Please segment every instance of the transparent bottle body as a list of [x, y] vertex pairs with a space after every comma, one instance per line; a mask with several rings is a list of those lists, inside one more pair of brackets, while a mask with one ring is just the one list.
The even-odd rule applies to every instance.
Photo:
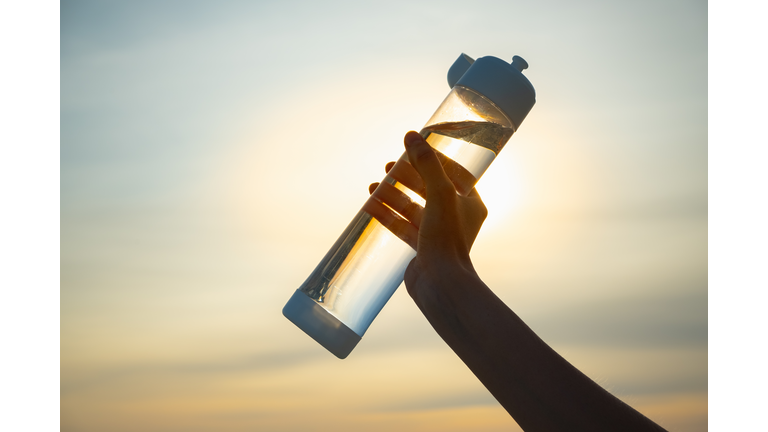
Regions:
[[[396, 236], [364, 210], [360, 210], [333, 246], [299, 289], [303, 293], [361, 337], [403, 280], [405, 269], [417, 253], [413, 248]], [[455, 86], [420, 133], [432, 147], [461, 166], [446, 172], [456, 186], [459, 194], [467, 195], [514, 132], [512, 123], [491, 101], [470, 89], [460, 86]], [[425, 200], [388, 175], [381, 181], [390, 183], [410, 197], [415, 202], [423, 206]], [[405, 152], [397, 163], [408, 163]]]

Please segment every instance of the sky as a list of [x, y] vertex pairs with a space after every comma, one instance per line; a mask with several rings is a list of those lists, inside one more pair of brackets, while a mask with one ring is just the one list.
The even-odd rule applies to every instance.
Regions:
[[340, 2], [62, 1], [60, 54], [61, 284], [61, 431], [404, 430], [516, 430], [516, 424], [434, 332], [401, 286], [348, 358], [339, 361], [286, 320], [280, 311], [365, 201], [368, 184], [382, 179], [385, 163], [400, 156], [404, 132], [420, 129], [448, 93], [446, 72], [458, 55], [526, 58], [530, 68], [524, 72], [537, 90], [537, 103], [477, 187], [491, 213], [472, 250], [473, 263], [484, 281], [553, 348], [608, 390], [671, 431], [707, 430], [708, 382], [708, 182], [707, 3], [700, 1], [607, 2]]

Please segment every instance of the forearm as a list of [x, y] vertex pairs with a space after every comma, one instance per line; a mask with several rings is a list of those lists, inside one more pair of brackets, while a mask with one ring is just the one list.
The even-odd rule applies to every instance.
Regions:
[[419, 283], [413, 284], [409, 291], [423, 313], [438, 333], [525, 431], [571, 431], [578, 430], [601, 431], [634, 431], [663, 430], [654, 423], [603, 389], [561, 357], [544, 342], [481, 281], [470, 265], [456, 266], [433, 277], [420, 277]]

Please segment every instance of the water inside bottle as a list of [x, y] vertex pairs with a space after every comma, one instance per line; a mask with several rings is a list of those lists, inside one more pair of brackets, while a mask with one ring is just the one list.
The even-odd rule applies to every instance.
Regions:
[[[416, 253], [410, 246], [392, 233], [362, 209], [356, 216], [313, 272], [299, 289], [322, 306], [361, 337], [383, 306], [402, 282], [405, 270]], [[491, 122], [464, 121], [440, 123], [426, 127], [420, 132], [429, 144], [456, 163], [444, 165], [446, 172], [462, 195], [468, 194], [515, 130]], [[422, 204], [421, 198], [388, 175], [384, 180], [392, 184]]]
[[502, 148], [513, 134], [514, 130], [495, 123], [472, 121], [438, 123], [425, 127], [420, 133], [432, 147], [457, 163], [472, 175], [469, 177], [464, 176], [459, 172], [451, 172], [446, 168], [446, 172], [456, 186], [458, 193], [464, 195], [468, 194]]

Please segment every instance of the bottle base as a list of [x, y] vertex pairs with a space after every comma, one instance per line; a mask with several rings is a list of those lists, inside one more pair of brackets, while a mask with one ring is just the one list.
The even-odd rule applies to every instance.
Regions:
[[330, 313], [301, 291], [296, 290], [282, 311], [284, 316], [317, 342], [340, 359], [345, 359], [358, 343], [361, 337]]

